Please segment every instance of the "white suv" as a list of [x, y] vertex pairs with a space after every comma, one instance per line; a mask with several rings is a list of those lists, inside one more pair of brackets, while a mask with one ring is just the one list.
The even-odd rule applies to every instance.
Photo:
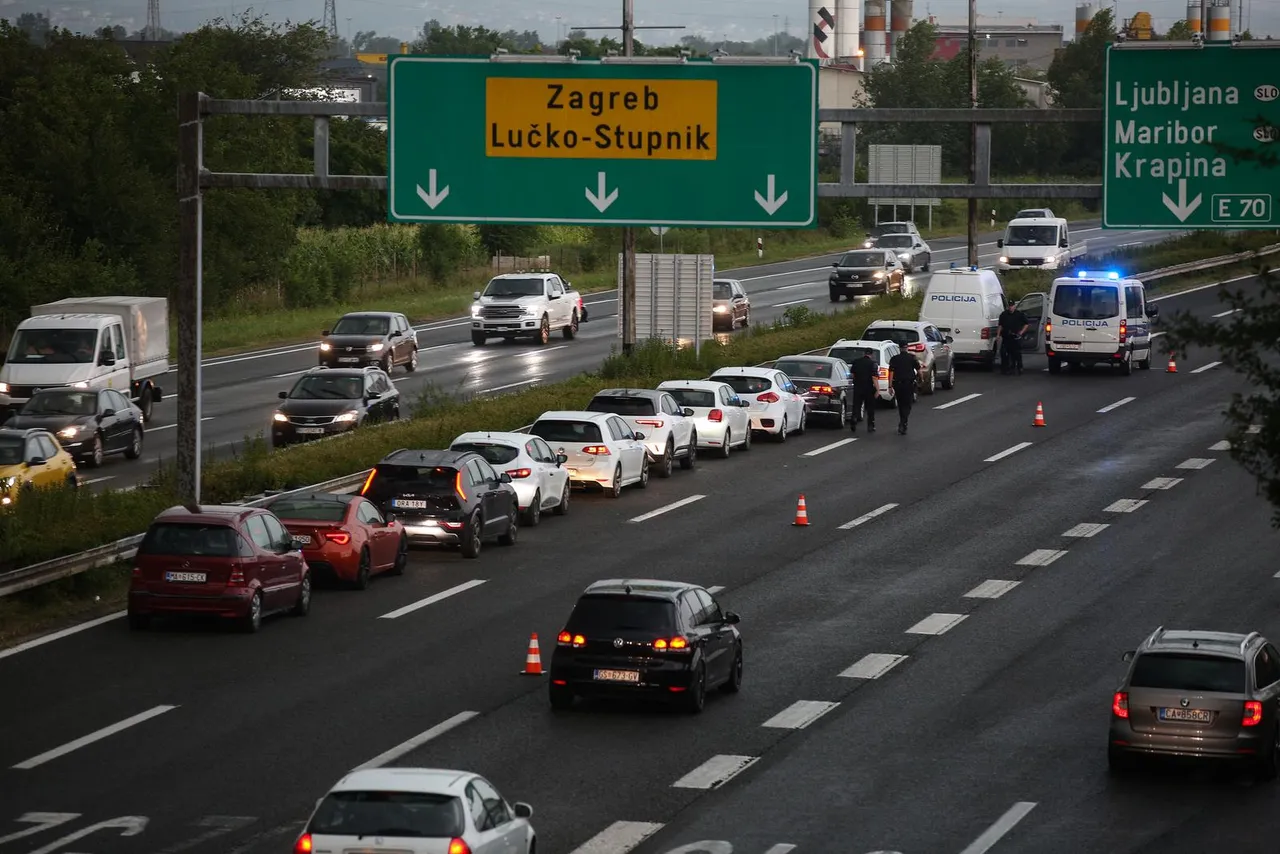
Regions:
[[646, 446], [660, 477], [670, 477], [673, 470], [673, 461], [679, 458], [681, 469], [693, 469], [696, 463], [698, 438], [692, 409], [680, 407], [671, 394], [662, 390], [612, 388], [599, 391], [587, 406], [587, 411], [613, 413], [623, 418], [634, 431], [644, 433]]

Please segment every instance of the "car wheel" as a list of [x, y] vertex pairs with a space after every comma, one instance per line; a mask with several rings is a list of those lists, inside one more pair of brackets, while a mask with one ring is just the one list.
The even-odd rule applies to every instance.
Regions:
[[730, 457], [731, 453], [733, 438], [732, 433], [730, 429], [726, 429], [720, 450], [719, 457], [726, 459]]
[[841, 298], [841, 294], [837, 290], [833, 289], [829, 289], [829, 295], [830, 301], [834, 303], [839, 302]]
[[555, 515], [562, 516], [566, 515], [569, 510], [569, 506], [571, 491], [571, 483], [566, 479], [559, 502], [556, 506], [553, 511]]
[[389, 353], [383, 360], [380, 366], [384, 373], [390, 374], [394, 368], [394, 358], [392, 353]]
[[735, 650], [735, 655], [729, 679], [719, 687], [723, 693], [738, 693], [741, 689], [743, 673], [743, 654], [741, 645], [738, 645]]
[[698, 714], [704, 710], [706, 698], [706, 674], [705, 665], [699, 667], [688, 689], [683, 696], [683, 702], [684, 710], [691, 714]]
[[291, 610], [291, 615], [297, 617], [304, 617], [308, 615], [310, 611], [312, 595], [312, 581], [310, 572], [304, 572], [300, 585], [299, 594], [294, 606]]
[[356, 589], [361, 590], [365, 590], [369, 587], [371, 572], [371, 558], [367, 547], [362, 549], [360, 553], [356, 577], [353, 583]]
[[411, 373], [415, 372], [418, 366], [418, 350], [416, 346], [411, 351], [409, 359], [405, 366], [407, 372]]
[[650, 476], [650, 460], [646, 459], [645, 464], [641, 465], [640, 477], [638, 485], [640, 489], [646, 489], [649, 484]]
[[775, 441], [782, 443], [786, 442], [788, 438], [789, 426], [787, 418], [784, 416], [781, 427], [778, 433], [773, 437]]
[[666, 445], [664, 452], [658, 464], [658, 476], [661, 478], [671, 478], [673, 471], [674, 443], [669, 440]]
[[571, 689], [566, 686], [561, 686], [552, 684], [549, 688], [549, 698], [551, 706], [555, 710], [567, 710], [571, 708], [574, 702], [575, 697]]
[[152, 422], [155, 399], [153, 395], [153, 388], [148, 386], [143, 388], [140, 397], [139, 404], [142, 414], [143, 424]]
[[260, 592], [255, 592], [250, 601], [246, 615], [241, 618], [240, 625], [241, 630], [246, 633], [255, 633], [260, 629], [262, 621], [262, 597]]
[[464, 530], [463, 540], [460, 545], [462, 556], [469, 559], [478, 558], [482, 548], [483, 521], [480, 514], [476, 511], [469, 518]]
[[551, 334], [550, 324], [548, 316], [544, 314], [542, 318], [537, 338], [536, 340], [540, 347], [548, 344], [550, 340]]
[[541, 505], [542, 499], [540, 491], [536, 491], [528, 508], [524, 513], [524, 523], [533, 528], [541, 522]]
[[128, 626], [131, 631], [144, 631], [148, 629], [150, 625], [150, 616], [131, 612], [128, 615]]
[[567, 340], [571, 340], [575, 338], [579, 327], [578, 315], [575, 309], [572, 314], [571, 323], [562, 328], [563, 337]]
[[937, 389], [937, 383], [936, 366], [931, 366], [927, 378], [927, 382], [922, 390], [924, 394], [929, 395], [935, 394]]
[[401, 576], [407, 567], [409, 552], [409, 542], [407, 536], [402, 535], [400, 539], [394, 564], [389, 574], [393, 576]]
[[66, 475], [66, 487], [73, 489], [78, 489], [80, 486], [80, 481], [74, 471]]
[[1150, 370], [1152, 365], [1152, 361], [1150, 353], [1148, 351], [1148, 357], [1144, 359], [1138, 361], [1138, 365], [1139, 369], [1144, 370]]
[[622, 468], [620, 464], [615, 467], [610, 488], [608, 490], [609, 497], [615, 499], [620, 498], [622, 491]]
[[1119, 367], [1120, 371], [1123, 376], [1128, 376], [1132, 375], [1133, 369], [1133, 361], [1130, 353], [1120, 364]]
[[743, 318], [742, 325], [745, 328], [750, 325], [750, 310], [748, 309]]
[[930, 271], [931, 265], [931, 253], [926, 253], [924, 257], [924, 261], [920, 269], [924, 272]]
[[471, 332], [471, 340], [474, 346], [485, 346], [487, 339], [485, 335], [475, 332]]
[[132, 433], [130, 443], [124, 453], [126, 459], [135, 460], [141, 456], [143, 447], [143, 432], [141, 427], [135, 427]]
[[518, 509], [513, 500], [513, 505], [508, 516], [508, 525], [505, 532], [498, 539], [498, 544], [502, 546], [511, 546], [515, 545], [518, 539], [519, 525], [519, 518]]
[[94, 438], [89, 455], [86, 458], [86, 462], [90, 467], [95, 468], [102, 466], [105, 455], [105, 450], [101, 435], [97, 434]]
[[680, 460], [681, 470], [690, 470], [696, 467], [697, 459], [697, 435], [695, 431], [691, 436], [689, 445], [686, 455]]
[[1280, 724], [1277, 724], [1274, 729], [1270, 745], [1259, 758], [1258, 764], [1255, 775], [1259, 781], [1267, 782], [1275, 780], [1280, 774]]
[[942, 386], [944, 390], [950, 390], [954, 388], [956, 375], [954, 361], [952, 361], [945, 376], [942, 381]]
[[750, 423], [748, 422], [746, 430], [744, 432], [744, 438], [742, 444], [741, 450], [746, 451], [750, 451], [752, 446], [753, 433], [750, 427]]
[[800, 423], [796, 431], [796, 435], [804, 435], [807, 429], [807, 424], [808, 412], [807, 408], [802, 408], [800, 419]]

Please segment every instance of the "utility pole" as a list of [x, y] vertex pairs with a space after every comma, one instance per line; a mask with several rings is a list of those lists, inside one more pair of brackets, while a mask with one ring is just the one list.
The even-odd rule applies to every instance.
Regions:
[[203, 133], [201, 95], [192, 93], [180, 96], [178, 106], [179, 135], [178, 168], [179, 240], [179, 275], [176, 301], [178, 358], [177, 371], [177, 490], [180, 501], [185, 504], [198, 504], [201, 496], [202, 442], [202, 350], [203, 272], [202, 263], [203, 203], [200, 175], [202, 167]]
[[[968, 62], [971, 108], [976, 110], [978, 106], [977, 10], [976, 0], [968, 0]], [[972, 267], [978, 266], [978, 198], [968, 198], [968, 265]], [[973, 122], [970, 129], [970, 183], [976, 183], [978, 179], [978, 124]]]
[[[628, 357], [633, 353], [636, 341], [636, 236], [634, 228], [626, 227], [623, 231], [623, 273], [619, 305], [623, 313], [623, 354]], [[623, 0], [623, 16], [622, 29], [623, 51], [625, 57], [634, 57], [634, 0]]]

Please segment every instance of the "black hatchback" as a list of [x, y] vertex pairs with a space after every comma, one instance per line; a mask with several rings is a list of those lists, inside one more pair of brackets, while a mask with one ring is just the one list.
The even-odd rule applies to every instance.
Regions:
[[375, 503], [384, 515], [393, 513], [401, 523], [411, 544], [458, 546], [465, 558], [477, 558], [484, 541], [494, 539], [502, 546], [514, 545], [518, 537], [519, 519], [518, 497], [508, 472], [497, 472], [479, 453], [442, 450], [416, 450], [400, 449], [388, 455], [372, 470], [360, 492]]
[[619, 696], [669, 699], [695, 714], [703, 709], [707, 691], [717, 687], [729, 694], [741, 690], [743, 655], [738, 614], [723, 610], [707, 590], [689, 583], [655, 580], [608, 580], [595, 582], [583, 592], [558, 639], [550, 664], [550, 701], [553, 708], [568, 709], [577, 697]]
[[271, 430], [273, 446], [277, 447], [346, 432], [364, 424], [398, 419], [400, 415], [400, 394], [385, 372], [375, 366], [361, 369], [337, 369], [315, 368], [300, 376], [290, 391], [278, 393], [281, 402], [273, 415]]

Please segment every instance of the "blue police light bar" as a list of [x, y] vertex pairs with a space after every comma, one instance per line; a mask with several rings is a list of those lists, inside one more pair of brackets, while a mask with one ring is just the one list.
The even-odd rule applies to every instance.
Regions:
[[[1121, 275], [1117, 272], [1112, 271], [1105, 274], [1107, 279], [1114, 280], [1119, 280]], [[1082, 279], [1091, 277], [1087, 271], [1082, 270], [1077, 272], [1077, 277]]]

